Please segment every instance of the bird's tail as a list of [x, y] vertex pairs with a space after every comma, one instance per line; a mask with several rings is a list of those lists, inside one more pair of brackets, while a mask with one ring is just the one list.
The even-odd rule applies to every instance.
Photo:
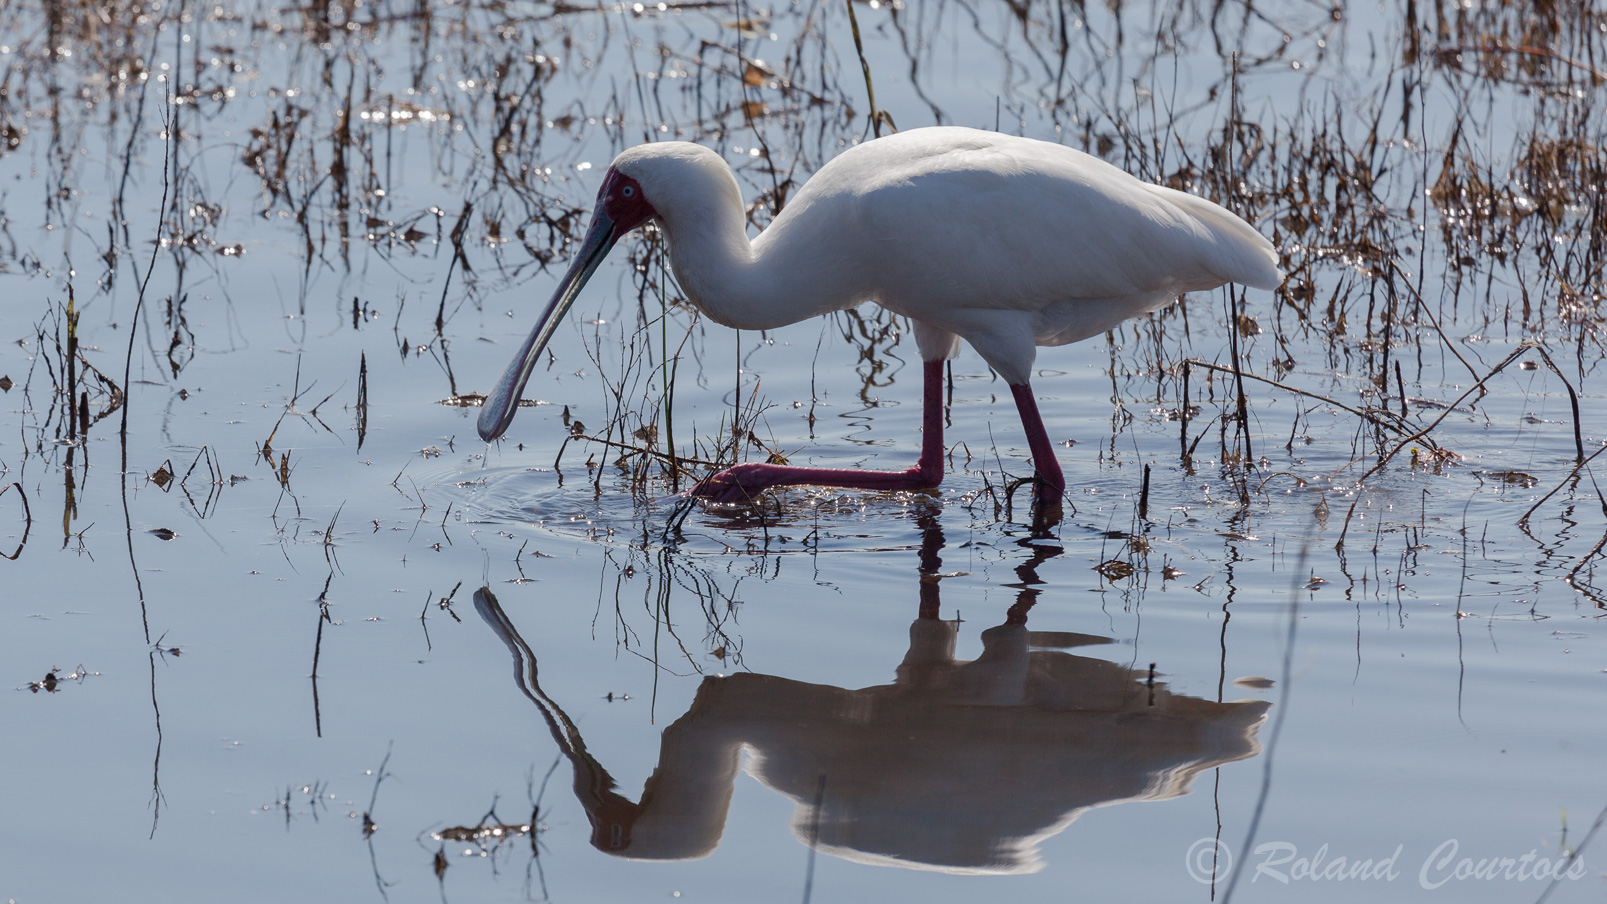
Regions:
[[1201, 225], [1209, 236], [1213, 247], [1208, 254], [1206, 264], [1213, 274], [1221, 279], [1260, 289], [1275, 289], [1284, 279], [1277, 251], [1267, 239], [1241, 217], [1209, 200], [1160, 186], [1146, 185], [1148, 189], [1162, 197]]

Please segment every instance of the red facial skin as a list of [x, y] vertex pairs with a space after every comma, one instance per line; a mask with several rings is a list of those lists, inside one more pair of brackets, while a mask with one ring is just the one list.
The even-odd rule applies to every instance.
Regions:
[[614, 236], [621, 236], [638, 227], [657, 216], [656, 211], [647, 200], [640, 186], [636, 181], [611, 167], [607, 173], [598, 195], [598, 206], [614, 224]]

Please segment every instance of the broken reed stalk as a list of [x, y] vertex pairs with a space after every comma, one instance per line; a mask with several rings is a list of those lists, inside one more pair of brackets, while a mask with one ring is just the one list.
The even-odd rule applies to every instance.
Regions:
[[1189, 408], [1189, 395], [1191, 368], [1191, 362], [1186, 360], [1182, 364], [1182, 401], [1180, 411], [1180, 457], [1186, 461], [1189, 453], [1187, 438], [1187, 428], [1190, 417]]
[[[1243, 379], [1243, 370], [1239, 345], [1239, 326], [1241, 322], [1244, 292], [1235, 293], [1231, 286], [1227, 288], [1229, 306], [1229, 334], [1237, 401], [1237, 430], [1242, 440], [1244, 453], [1243, 458], [1247, 468], [1254, 468], [1254, 456], [1248, 421], [1248, 406]], [[1239, 118], [1237, 77], [1239, 62], [1238, 53], [1234, 52], [1230, 58], [1230, 75], [1229, 108], [1223, 147], [1230, 194], [1238, 194], [1238, 177], [1233, 174], [1234, 149], [1238, 133]]]
[[[1512, 352], [1501, 362], [1445, 408], [1442, 413], [1426, 426], [1414, 433], [1400, 440], [1393, 449], [1380, 456], [1379, 460], [1355, 482], [1358, 486], [1380, 470], [1391, 460], [1411, 443], [1423, 439], [1451, 413], [1456, 410], [1456, 406], [1475, 392], [1482, 390], [1485, 383], [1528, 350], [1527, 341]], [[1354, 459], [1332, 473], [1332, 478], [1361, 459]]]
[[358, 384], [358, 394], [356, 414], [358, 434], [358, 448], [360, 451], [365, 440], [368, 421], [368, 379], [366, 361], [366, 351], [360, 354], [360, 366]]
[[[1393, 272], [1401, 277], [1407, 288], [1412, 294], [1417, 304], [1417, 309], [1425, 315], [1442, 342], [1467, 369], [1475, 380], [1479, 379], [1479, 373], [1459, 351], [1446, 334], [1426, 302], [1411, 282], [1410, 278], [1392, 257], [1389, 262]], [[1390, 280], [1388, 284], [1390, 291], [1394, 292], [1394, 281]]]
[[[1243, 374], [1245, 378], [1263, 383], [1293, 394], [1314, 399], [1333, 406], [1364, 420], [1371, 424], [1399, 435], [1405, 435], [1407, 431], [1400, 425], [1379, 418], [1376, 413], [1356, 408], [1327, 396], [1292, 386], [1276, 380], [1251, 373]], [[1185, 368], [1192, 365], [1223, 373], [1233, 373], [1233, 369], [1217, 364], [1199, 359], [1187, 359], [1184, 363]], [[1434, 448], [1438, 448], [1432, 441], [1425, 438], [1424, 442]]]
[[1517, 524], [1521, 529], [1527, 530], [1529, 520], [1536, 510], [1577, 476], [1586, 465], [1607, 450], [1607, 446], [1603, 446], [1587, 458], [1575, 465], [1568, 475], [1551, 490], [1543, 496], [1518, 519]]
[[25, 522], [24, 533], [15, 551], [9, 555], [0, 551], [0, 556], [14, 561], [19, 558], [31, 531], [31, 512], [26, 493], [20, 482], [15, 481], [0, 488], [0, 497], [15, 488], [22, 500], [23, 505]]
[[[452, 251], [447, 272], [443, 282], [443, 288], [434, 324], [436, 337], [442, 338], [445, 322], [445, 306], [449, 293], [450, 284], [453, 273], [460, 262], [466, 272], [471, 270], [464, 249], [464, 240], [475, 205], [472, 200], [466, 200], [458, 218], [450, 234]], [[470, 186], [472, 192], [477, 186]], [[453, 395], [457, 394], [454, 386]]]
[[1408, 415], [1407, 399], [1399, 360], [1394, 361], [1394, 368], [1401, 405], [1401, 415], [1404, 420]]
[[673, 461], [678, 461], [682, 467], [688, 464], [715, 469], [723, 467], [721, 462], [686, 456], [680, 456], [643, 446], [639, 446], [607, 438], [581, 433], [567, 434], [555, 457], [553, 466], [556, 470], [560, 465], [562, 456], [569, 441], [577, 439], [593, 442], [625, 453], [657, 459], [667, 464]]
[[[1387, 397], [1392, 336], [1392, 328], [1396, 318], [1394, 300], [1392, 295], [1388, 309], [1379, 313], [1383, 324], [1383, 331], [1381, 339], [1381, 350], [1382, 362], [1374, 378], [1374, 384], [1380, 390], [1382, 397]], [[1371, 314], [1369, 314], [1369, 333], [1370, 327]], [[1371, 309], [1371, 300], [1368, 305]], [[1372, 284], [1376, 287], [1376, 281]]]
[[[125, 366], [122, 384], [125, 388], [125, 396], [119, 432], [121, 452], [121, 472], [126, 473], [128, 469], [128, 446], [127, 442], [128, 416], [131, 400], [127, 399], [135, 337], [142, 312], [146, 291], [153, 272], [158, 252], [162, 246], [160, 236], [164, 223], [159, 216], [158, 225], [158, 240], [152, 243], [152, 252], [144, 278], [140, 282], [133, 314], [130, 319], [130, 333], [125, 355]], [[174, 110], [171, 89], [165, 91], [164, 120], [164, 133], [168, 138], [164, 141], [163, 192], [159, 210], [166, 210], [169, 193], [174, 187], [168, 176], [169, 158], [176, 156], [177, 131], [170, 111]]]
[[[76, 440], [79, 434], [80, 425], [76, 395], [76, 389], [78, 380], [76, 367], [78, 346], [77, 329], [79, 316], [76, 309], [73, 285], [68, 282], [68, 300], [66, 316], [67, 326], [67, 348], [65, 365], [66, 379], [65, 391], [68, 413], [68, 440]], [[87, 422], [82, 425], [87, 430]]]
[[[1528, 351], [1537, 351], [1563, 382], [1569, 385], [1544, 349], [1532, 340], [1525, 340], [1498, 364], [1446, 407], [1443, 412], [1425, 427], [1400, 441], [1386, 453], [1355, 482], [1358, 487], [1380, 470], [1410, 444], [1424, 438], [1455, 410], [1457, 405], [1474, 393], [1483, 391], [1484, 384]], [[1362, 497], [1358, 494], [1349, 507], [1335, 548], [1342, 550], [1346, 532], [1355, 509]], [[1579, 432], [1578, 418], [1576, 414], [1574, 427], [1580, 468], [1586, 460]], [[1335, 471], [1330, 479], [1360, 460], [1356, 459]], [[1568, 386], [1571, 398], [1576, 398], [1572, 388]]]
[[671, 369], [667, 343], [668, 300], [667, 293], [667, 269], [665, 261], [665, 248], [661, 244], [658, 255], [660, 268], [659, 290], [661, 305], [660, 331], [661, 347], [661, 363], [660, 370], [665, 427], [665, 446], [673, 491], [679, 492], [680, 470], [675, 450], [673, 427], [673, 411], [674, 375]]
[[1244, 373], [1240, 355], [1238, 325], [1241, 314], [1242, 293], [1236, 293], [1229, 289], [1230, 311], [1230, 351], [1233, 361], [1233, 373], [1235, 380], [1237, 429], [1242, 439], [1244, 452], [1244, 461], [1247, 468], [1254, 468], [1254, 458], [1248, 421], [1248, 404], [1244, 384]]
[[1138, 511], [1138, 516], [1140, 520], [1148, 520], [1148, 516], [1147, 512], [1148, 508], [1151, 471], [1151, 466], [1147, 462], [1144, 466], [1141, 492]]
[[853, 7], [853, 0], [845, 0], [845, 6], [847, 10], [856, 52], [861, 65], [867, 90], [870, 123], [875, 137], [881, 137], [880, 127], [885, 116], [889, 126], [892, 126], [891, 118], [877, 110], [870, 67], [864, 52], [861, 34]]
[[326, 583], [318, 598], [318, 620], [315, 638], [315, 647], [312, 665], [311, 682], [315, 714], [315, 735], [321, 739], [321, 710], [318, 687], [318, 667], [321, 654], [321, 642], [324, 623], [332, 621], [329, 611], [329, 602], [327, 598], [327, 592], [333, 576], [332, 569], [326, 579]]
[[[678, 454], [674, 441], [672, 412], [673, 408], [673, 388], [677, 380], [680, 359], [702, 316], [694, 310], [692, 320], [688, 325], [673, 355], [666, 356], [669, 366], [669, 370], [666, 384], [669, 388], [666, 400], [666, 416], [665, 449], [668, 454], [671, 473], [672, 485], [678, 493], [681, 473], [684, 469], [683, 458]], [[663, 286], [669, 286], [667, 274], [663, 278]], [[665, 265], [662, 257], [661, 266]]]
[[1529, 339], [1519, 348], [1528, 347], [1539, 353], [1553, 373], [1564, 383], [1569, 395], [1573, 419], [1573, 428], [1576, 445], [1576, 462], [1583, 463], [1585, 456], [1580, 421], [1580, 411], [1577, 393], [1543, 346]]
[[[1585, 555], [1581, 556], [1565, 578], [1566, 582], [1577, 590], [1581, 589], [1578, 576], [1607, 545], [1607, 532], [1602, 537]], [[1607, 495], [1604, 495], [1593, 474], [1587, 470], [1585, 473], [1589, 476], [1602, 506], [1603, 513], [1607, 516]], [[1582, 590], [1588, 596], [1592, 598], [1597, 609], [1607, 609], [1607, 603], [1602, 600], [1594, 594]]]

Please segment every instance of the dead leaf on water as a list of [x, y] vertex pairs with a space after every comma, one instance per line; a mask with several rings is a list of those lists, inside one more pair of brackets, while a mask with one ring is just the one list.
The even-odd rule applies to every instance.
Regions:
[[102, 673], [88, 671], [82, 664], [69, 673], [61, 676], [59, 667], [51, 667], [40, 681], [27, 683], [28, 688], [32, 693], [37, 693], [42, 690], [48, 693], [56, 693], [62, 684], [68, 681], [72, 681], [81, 684], [88, 677], [97, 676]]
[[760, 87], [766, 84], [776, 74], [761, 60], [755, 59], [748, 62], [743, 72], [742, 79], [744, 85], [752, 87]]
[[1132, 576], [1135, 570], [1131, 564], [1125, 561], [1117, 559], [1110, 559], [1095, 567], [1095, 570], [1108, 580], [1112, 581], [1123, 580]]
[[769, 30], [770, 21], [768, 17], [752, 17], [744, 19], [732, 20], [721, 23], [724, 27], [736, 29], [746, 37], [765, 36]]
[[1507, 485], [1518, 486], [1525, 488], [1534, 488], [1538, 482], [1537, 478], [1527, 473], [1515, 470], [1498, 470], [1477, 472], [1485, 476], [1497, 480]]

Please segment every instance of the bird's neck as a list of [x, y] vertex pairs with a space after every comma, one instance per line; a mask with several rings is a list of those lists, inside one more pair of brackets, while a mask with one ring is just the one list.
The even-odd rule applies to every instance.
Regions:
[[736, 201], [686, 213], [662, 224], [668, 236], [671, 260], [677, 280], [691, 303], [714, 322], [738, 329], [773, 329], [824, 313], [852, 306], [868, 299], [853, 296], [835, 268], [821, 258], [830, 251], [801, 235], [784, 220], [778, 220], [758, 238], [749, 242], [743, 206]]

